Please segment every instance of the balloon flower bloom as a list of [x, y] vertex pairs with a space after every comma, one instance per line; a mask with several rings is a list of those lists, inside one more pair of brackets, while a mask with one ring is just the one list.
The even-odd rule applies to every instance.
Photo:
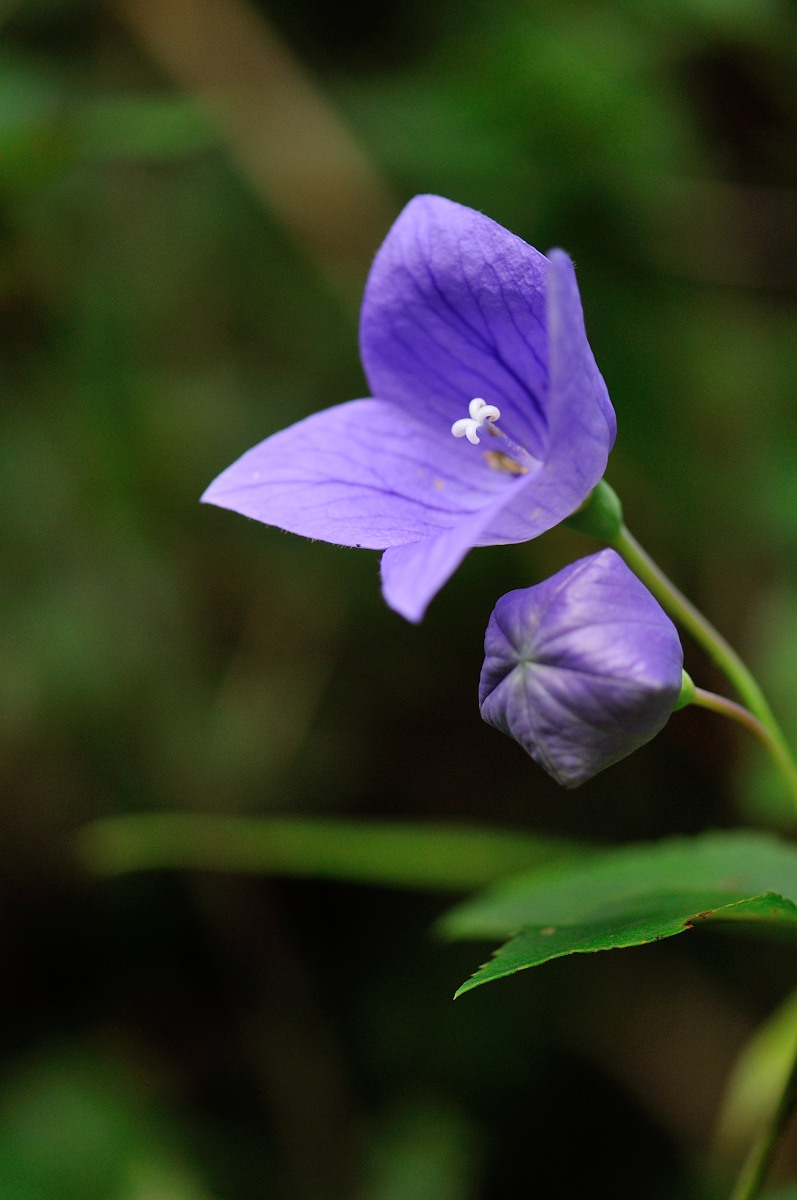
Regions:
[[365, 289], [360, 322], [361, 357], [372, 397], [343, 403], [302, 420], [250, 449], [211, 484], [201, 499], [288, 531], [342, 545], [384, 550], [381, 579], [386, 602], [409, 620], [420, 621], [428, 604], [472, 547], [527, 541], [557, 524], [577, 509], [603, 475], [616, 432], [614, 413], [585, 335], [581, 303], [572, 263], [564, 252], [554, 249], [547, 257], [483, 215], [438, 196], [418, 196], [405, 206], [376, 255]]
[[529, 755], [564, 787], [574, 788], [643, 745], [661, 730], [678, 702], [682, 681], [682, 650], [676, 629], [659, 604], [614, 551], [608, 549], [573, 563], [541, 584], [508, 593], [500, 599], [490, 619], [485, 638], [485, 659], [480, 680], [479, 701], [483, 719], [519, 742]]

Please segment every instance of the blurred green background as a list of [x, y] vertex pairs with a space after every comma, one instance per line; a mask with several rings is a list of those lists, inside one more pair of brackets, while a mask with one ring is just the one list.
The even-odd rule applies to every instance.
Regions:
[[[620, 433], [607, 476], [623, 496], [630, 528], [759, 669], [790, 735], [797, 738], [797, 10], [789, 0], [385, 0], [364, 12], [353, 0], [1, 0], [0, 5], [0, 199], [2, 718], [0, 1197], [4, 1200], [506, 1200], [521, 1196], [695, 1199], [724, 1079], [747, 1035], [787, 994], [796, 973], [792, 947], [700, 932], [660, 946], [551, 964], [451, 1003], [451, 995], [489, 948], [437, 944], [429, 931], [447, 898], [395, 889], [204, 872], [151, 872], [94, 882], [75, 861], [70, 834], [93, 817], [149, 811], [450, 821], [606, 841], [647, 838], [779, 817], [780, 792], [753, 748], [709, 713], [680, 713], [653, 744], [573, 794], [561, 792], [508, 740], [480, 723], [476, 700], [483, 630], [495, 599], [593, 549], [561, 529], [530, 545], [475, 552], [414, 628], [381, 603], [377, 555], [308, 543], [196, 502], [207, 483], [246, 448], [293, 420], [365, 392], [356, 345], [357, 304], [371, 257], [401, 205], [416, 192], [438, 192], [484, 211], [543, 250], [561, 244], [576, 258], [591, 343], [617, 409]], [[690, 647], [686, 661], [701, 685], [720, 682]]]

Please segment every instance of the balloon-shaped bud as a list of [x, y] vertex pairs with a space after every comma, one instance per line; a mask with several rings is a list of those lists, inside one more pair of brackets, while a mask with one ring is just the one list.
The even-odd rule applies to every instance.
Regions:
[[575, 562], [541, 584], [502, 596], [491, 616], [485, 636], [485, 660], [480, 680], [479, 699], [482, 718], [518, 741], [528, 754], [564, 787], [574, 788], [649, 741], [661, 730], [678, 703], [682, 685], [682, 650], [676, 628], [653, 596], [613, 550], [608, 549]]

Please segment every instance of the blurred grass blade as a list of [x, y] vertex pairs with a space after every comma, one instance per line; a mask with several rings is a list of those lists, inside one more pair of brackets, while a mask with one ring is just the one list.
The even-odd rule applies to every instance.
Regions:
[[[770, 1121], [777, 1107], [797, 1052], [797, 992], [793, 992], [747, 1043], [740, 1055], [728, 1082], [714, 1137], [713, 1155], [717, 1177], [732, 1175], [752, 1142]], [[797, 1196], [797, 1189], [788, 1194]]]
[[585, 854], [585, 847], [559, 839], [533, 836], [505, 830], [370, 820], [339, 820], [323, 818], [282, 816], [251, 817], [177, 813], [152, 813], [108, 817], [89, 823], [77, 831], [73, 840], [79, 860], [94, 875], [109, 876], [150, 869], [189, 869], [298, 876], [423, 889], [465, 890], [559, 858]]

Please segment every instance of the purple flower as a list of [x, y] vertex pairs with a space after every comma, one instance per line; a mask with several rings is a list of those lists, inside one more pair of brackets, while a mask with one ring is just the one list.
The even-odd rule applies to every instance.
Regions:
[[536, 762], [565, 787], [575, 787], [649, 741], [666, 723], [678, 700], [682, 682], [682, 650], [676, 629], [659, 604], [614, 551], [607, 549], [572, 564], [541, 584], [502, 596], [491, 616], [485, 636], [485, 658], [479, 686], [480, 712], [486, 721], [517, 740]]
[[429, 602], [473, 546], [526, 541], [571, 515], [602, 477], [616, 431], [614, 414], [585, 335], [581, 305], [572, 263], [562, 250], [543, 255], [483, 215], [437, 196], [418, 196], [404, 208], [378, 252], [365, 289], [360, 326], [361, 357], [373, 398], [350, 401], [309, 417], [252, 448], [213, 482], [201, 499], [292, 532], [338, 544], [387, 550], [382, 559], [383, 592], [389, 605], [412, 621], [420, 620]]

